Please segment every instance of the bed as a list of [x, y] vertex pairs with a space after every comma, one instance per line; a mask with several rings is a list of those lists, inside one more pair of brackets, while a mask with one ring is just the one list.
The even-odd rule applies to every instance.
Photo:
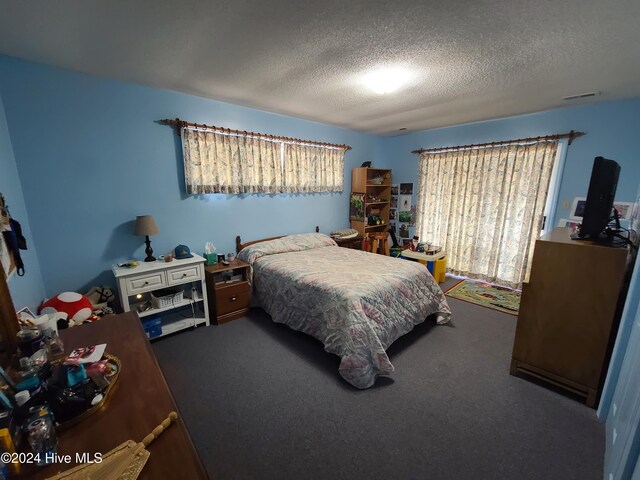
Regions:
[[239, 258], [251, 265], [250, 274], [254, 301], [268, 313], [275, 322], [285, 324], [293, 329], [311, 335], [323, 343], [326, 351], [341, 357], [339, 373], [349, 383], [360, 389], [371, 388], [378, 376], [388, 376], [395, 370], [385, 351], [395, 340], [432, 315], [438, 325], [449, 322], [451, 313], [443, 293], [424, 265], [400, 259], [340, 247], [328, 236], [316, 233], [279, 237], [242, 244], [238, 238]]

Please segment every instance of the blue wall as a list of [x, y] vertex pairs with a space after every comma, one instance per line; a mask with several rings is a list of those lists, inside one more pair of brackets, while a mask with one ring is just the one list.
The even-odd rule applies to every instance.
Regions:
[[[312, 231], [318, 224], [323, 232], [348, 226], [348, 198], [350, 187], [350, 169], [373, 157], [375, 138], [362, 133], [182, 94], [108, 80], [6, 57], [0, 57], [0, 86], [24, 194], [40, 256], [42, 272], [48, 296], [66, 290], [81, 291], [92, 284], [115, 284], [109, 268], [113, 263], [131, 258], [144, 258], [143, 238], [132, 236], [135, 215], [153, 214], [161, 234], [151, 238], [155, 254], [163, 254], [182, 243], [201, 253], [206, 241], [212, 241], [222, 253], [235, 251], [235, 237], [238, 233], [248, 240], [291, 232]], [[173, 117], [226, 127], [350, 145], [354, 148], [345, 155], [345, 192], [341, 194], [257, 195], [238, 196], [224, 195], [185, 196], [180, 140], [173, 129], [158, 123], [160, 119]]]
[[25, 237], [27, 241], [28, 250], [20, 252], [25, 266], [25, 275], [21, 277], [14, 274], [8, 282], [15, 308], [20, 309], [26, 306], [32, 308], [33, 312], [39, 304], [44, 294], [44, 287], [36, 250], [31, 232], [29, 219], [22, 191], [21, 186], [3, 106], [2, 98], [0, 95], [0, 191], [4, 196], [8, 207], [13, 218], [20, 222]]
[[533, 114], [419, 132], [386, 140], [378, 154], [379, 164], [393, 168], [394, 183], [407, 182], [417, 182], [417, 168], [418, 156], [410, 153], [414, 149], [440, 147], [480, 143], [568, 132], [572, 130], [583, 131], [588, 134], [576, 139], [568, 149], [560, 188], [558, 205], [552, 225], [556, 225], [559, 218], [568, 218], [570, 209], [562, 208], [565, 201], [571, 206], [575, 196], [586, 196], [594, 156], [600, 155], [616, 160], [622, 167], [616, 200], [634, 202], [640, 175], [640, 154], [635, 143], [640, 132], [640, 97], [632, 100], [599, 103], [559, 109]]
[[[349, 170], [367, 160], [394, 169], [394, 183], [417, 182], [417, 157], [409, 152], [416, 148], [464, 144], [580, 130], [588, 133], [569, 148], [560, 189], [557, 218], [570, 215], [561, 205], [585, 194], [593, 157], [600, 154], [616, 160], [623, 166], [617, 200], [634, 201], [640, 174], [640, 163], [633, 142], [640, 128], [640, 99], [587, 105], [394, 137], [378, 137], [334, 127], [183, 94], [109, 80], [0, 56], [0, 89], [19, 173], [48, 296], [63, 290], [81, 290], [94, 284], [113, 283], [109, 267], [115, 262], [144, 257], [142, 238], [132, 236], [133, 220], [138, 214], [153, 214], [162, 233], [151, 240], [156, 254], [165, 253], [181, 242], [200, 252], [206, 241], [213, 241], [221, 252], [233, 251], [235, 234], [250, 239], [290, 232], [311, 231], [318, 224], [324, 232], [347, 226]], [[346, 154], [344, 194], [216, 196], [212, 195], [188, 196], [184, 194], [180, 140], [171, 128], [156, 122], [169, 116], [228, 127], [347, 144], [354, 148]]]
[[[247, 240], [289, 232], [312, 231], [317, 224], [326, 232], [347, 226], [348, 210], [349, 170], [367, 160], [394, 170], [394, 183], [417, 182], [417, 157], [410, 153], [412, 149], [485, 142], [579, 130], [588, 132], [569, 148], [561, 183], [556, 219], [570, 214], [562, 204], [586, 193], [592, 160], [598, 154], [617, 160], [623, 167], [617, 197], [619, 201], [635, 201], [640, 177], [640, 163], [635, 141], [640, 129], [640, 99], [594, 104], [428, 131], [390, 138], [372, 136], [344, 129], [168, 91], [117, 82], [0, 56], [0, 192], [5, 194], [13, 215], [22, 222], [30, 248], [24, 254], [27, 276], [11, 278], [10, 287], [17, 308], [37, 305], [43, 296], [66, 290], [82, 291], [93, 284], [113, 284], [110, 265], [129, 258], [144, 258], [142, 238], [132, 236], [135, 215], [153, 214], [161, 231], [152, 241], [158, 255], [183, 242], [199, 252], [206, 241], [213, 241], [221, 252], [233, 251], [236, 233]], [[160, 118], [175, 117], [233, 128], [347, 144], [354, 148], [346, 154], [344, 194], [218, 196], [214, 195], [186, 196], [184, 190], [180, 141], [171, 128], [156, 123]], [[639, 349], [631, 340], [640, 301], [640, 269], [637, 264], [600, 412], [605, 417], [618, 392], [637, 372], [626, 365], [629, 352]], [[640, 444], [637, 436], [631, 441], [636, 455]]]

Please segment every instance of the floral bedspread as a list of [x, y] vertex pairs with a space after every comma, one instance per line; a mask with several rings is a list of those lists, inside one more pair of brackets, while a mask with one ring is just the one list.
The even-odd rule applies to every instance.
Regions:
[[423, 264], [350, 249], [337, 247], [331, 238], [321, 234], [301, 234], [252, 245], [242, 250], [238, 257], [252, 265], [252, 280], [254, 297], [259, 305], [277, 322], [313, 336], [323, 343], [326, 351], [338, 355], [341, 359], [339, 370], [342, 377], [354, 386], [362, 389], [371, 387], [377, 377], [391, 374], [394, 369], [385, 351], [398, 338], [410, 331], [430, 315], [435, 314], [439, 324], [446, 323], [450, 317], [450, 309], [440, 288]]

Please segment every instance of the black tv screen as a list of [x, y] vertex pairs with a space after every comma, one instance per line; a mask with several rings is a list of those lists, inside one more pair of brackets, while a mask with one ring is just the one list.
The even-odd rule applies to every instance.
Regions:
[[616, 191], [621, 168], [618, 163], [612, 160], [597, 156], [594, 160], [587, 198], [584, 209], [582, 225], [580, 229], [580, 238], [586, 238], [597, 239], [604, 231], [611, 220]]

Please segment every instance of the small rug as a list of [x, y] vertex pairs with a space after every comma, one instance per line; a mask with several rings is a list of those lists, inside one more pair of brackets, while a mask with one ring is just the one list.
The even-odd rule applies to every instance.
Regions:
[[509, 314], [518, 316], [520, 302], [521, 292], [505, 287], [477, 281], [463, 280], [445, 292], [447, 296], [496, 310]]

